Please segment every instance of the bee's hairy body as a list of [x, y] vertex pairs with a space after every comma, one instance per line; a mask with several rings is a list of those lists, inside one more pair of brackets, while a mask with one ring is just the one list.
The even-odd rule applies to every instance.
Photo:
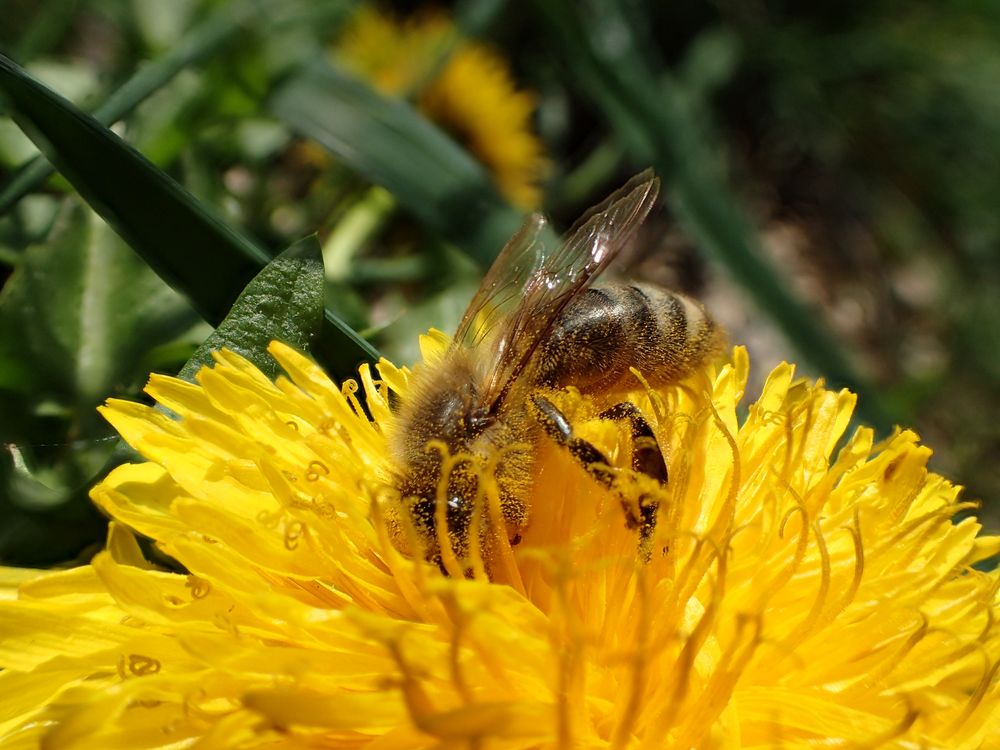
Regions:
[[[536, 444], [547, 436], [530, 406], [532, 394], [572, 387], [606, 406], [640, 385], [629, 368], [636, 368], [654, 388], [680, 380], [719, 348], [719, 330], [696, 301], [651, 284], [601, 284], [581, 291], [566, 304], [537, 343], [521, 375], [511, 383], [501, 399], [486, 403], [489, 358], [474, 349], [451, 348], [439, 362], [416, 369], [411, 382], [411, 394], [399, 411], [392, 447], [397, 469], [396, 486], [402, 498], [410, 498], [410, 517], [428, 547], [423, 552], [432, 559], [437, 555], [436, 522], [442, 474], [442, 452], [433, 447], [438, 440], [452, 457], [458, 454], [481, 457], [501, 456], [494, 473], [508, 539], [514, 539], [528, 521], [527, 495], [531, 485]], [[450, 471], [446, 492], [448, 534], [457, 557], [468, 553], [468, 532], [479, 489], [476, 471], [460, 464]]]
[[[424, 553], [434, 558], [437, 545], [435, 535], [437, 506], [444, 460], [461, 455], [486, 459], [505, 448], [531, 444], [537, 429], [524, 409], [504, 408], [494, 415], [483, 402], [482, 374], [473, 352], [453, 349], [435, 364], [418, 368], [413, 374], [410, 385], [410, 397], [400, 408], [391, 451], [397, 466], [396, 485], [401, 497], [410, 504], [410, 515], [421, 537], [428, 546]], [[466, 538], [479, 486], [476, 470], [466, 462], [452, 467], [445, 490], [447, 522], [456, 554], [466, 554]], [[531, 454], [522, 450], [507, 450], [496, 468], [495, 479], [501, 496], [504, 519], [508, 529], [519, 529], [526, 522], [527, 512], [523, 500], [532, 467]]]
[[551, 388], [574, 387], [586, 395], [612, 397], [634, 389], [638, 384], [630, 368], [636, 368], [652, 386], [665, 385], [685, 377], [694, 367], [717, 348], [717, 328], [700, 305], [686, 296], [649, 284], [600, 284], [585, 290], [573, 299], [556, 321], [535, 356], [534, 383]]

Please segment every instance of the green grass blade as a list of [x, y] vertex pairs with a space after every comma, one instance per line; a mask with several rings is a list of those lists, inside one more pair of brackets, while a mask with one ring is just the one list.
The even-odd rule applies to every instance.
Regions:
[[232, 303], [260, 267], [269, 260], [267, 252], [223, 224], [172, 179], [101, 124], [43, 85], [6, 57], [0, 56], [0, 96], [5, 98], [14, 119], [98, 213], [170, 284], [183, 291], [198, 311], [213, 325], [221, 321]]
[[[242, 290], [270, 258], [265, 250], [216, 218], [208, 208], [111, 131], [33, 78], [7, 57], [0, 55], [0, 93], [14, 119], [87, 201], [161, 277], [184, 294], [204, 318], [215, 326], [222, 321]], [[327, 315], [328, 326], [327, 339], [336, 343], [332, 348], [344, 362], [377, 358], [374, 348], [334, 316]]]
[[[252, 24], [266, 18], [272, 27], [315, 22], [325, 26], [346, 14], [349, 3], [335, 3], [323, 8], [311, 8], [308, 4], [290, 3], [280, 8], [273, 8], [257, 0], [247, 1], [225, 5], [183, 36], [179, 43], [162, 57], [142, 67], [92, 113], [98, 122], [109, 126], [130, 112], [147, 98], [167, 84], [184, 69], [197, 64], [222, 50], [240, 32]], [[11, 179], [0, 190], [0, 215], [4, 214], [23, 197], [35, 189], [54, 172], [53, 166], [43, 157], [38, 156], [20, 165]]]
[[30, 60], [51, 50], [59, 41], [76, 16], [79, 0], [51, 0], [40, 5], [27, 28], [23, 30], [16, 42], [12, 42], [11, 53], [19, 59]]
[[404, 102], [384, 97], [362, 82], [319, 60], [290, 77], [270, 99], [270, 110], [294, 129], [320, 143], [354, 170], [390, 191], [406, 211], [463, 248], [482, 265], [488, 265], [522, 221], [522, 215], [499, 196], [486, 170], [455, 142]]
[[[188, 34], [163, 57], [141, 68], [93, 112], [94, 119], [105, 125], [110, 125], [129, 112], [153, 93], [171, 81], [179, 72], [218, 51], [245, 23], [256, 3], [240, 3], [221, 9]], [[24, 196], [33, 190], [53, 173], [53, 167], [44, 157], [38, 156], [21, 165], [11, 180], [0, 192], [0, 215], [4, 214]]]

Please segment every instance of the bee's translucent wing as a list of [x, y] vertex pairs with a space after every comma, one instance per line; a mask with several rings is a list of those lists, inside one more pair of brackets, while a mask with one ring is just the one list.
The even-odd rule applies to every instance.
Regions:
[[520, 374], [560, 313], [574, 296], [587, 287], [593, 279], [628, 242], [656, 202], [660, 181], [649, 169], [637, 175], [603, 202], [589, 211], [573, 226], [564, 241], [552, 252], [547, 251], [541, 238], [545, 222], [541, 216], [532, 216], [498, 256], [465, 314], [456, 336], [456, 346], [488, 347], [485, 402], [491, 405], [503, 398], [509, 386]]
[[538, 269], [544, 256], [542, 234], [548, 223], [544, 216], [536, 213], [529, 216], [517, 232], [506, 244], [491, 266], [460, 322], [455, 338], [456, 344], [472, 347], [480, 345], [504, 323], [510, 321], [520, 305], [522, 292]]

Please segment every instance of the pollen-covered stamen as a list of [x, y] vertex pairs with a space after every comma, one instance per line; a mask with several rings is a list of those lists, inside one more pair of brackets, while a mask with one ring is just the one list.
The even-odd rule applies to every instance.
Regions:
[[[661, 640], [675, 639], [683, 629], [683, 620], [687, 615], [688, 604], [698, 600], [695, 593], [707, 579], [708, 571], [712, 564], [721, 565], [720, 560], [725, 552], [714, 540], [685, 531], [678, 534], [677, 539], [692, 538], [696, 541], [692, 550], [680, 566], [681, 574], [667, 589], [656, 617]], [[663, 645], [658, 643], [657, 648]]]
[[830, 558], [823, 532], [819, 522], [813, 520], [812, 529], [820, 562], [819, 581], [811, 607], [802, 622], [798, 624], [790, 636], [785, 640], [784, 645], [791, 651], [814, 633], [824, 610], [828, 605], [828, 596], [831, 584], [831, 567]]
[[865, 680], [859, 687], [866, 692], [871, 684], [878, 684], [890, 676], [901, 664], [905, 663], [906, 656], [930, 633], [930, 621], [928, 615], [923, 612], [918, 612], [913, 615], [920, 623], [907, 635], [904, 630], [892, 640], [899, 641], [898, 645], [887, 644], [886, 655], [875, 667], [865, 674]]
[[587, 665], [585, 659], [586, 636], [580, 615], [571, 600], [570, 585], [580, 573], [573, 568], [573, 560], [566, 550], [554, 550], [546, 557], [547, 566], [552, 578], [552, 584], [555, 595], [554, 603], [549, 614], [549, 638], [553, 651], [557, 655], [556, 668], [555, 701], [556, 747], [567, 750], [574, 746], [574, 736], [578, 734], [584, 723], [584, 715], [573, 710], [586, 699], [582, 693], [585, 682]]
[[737, 682], [747, 664], [754, 655], [761, 640], [761, 621], [759, 616], [740, 615], [737, 624], [736, 635], [730, 640], [698, 697], [686, 708], [684, 724], [673, 739], [675, 746], [683, 748], [698, 746], [705, 740], [720, 711], [730, 699]]
[[450, 490], [454, 478], [453, 473], [456, 467], [471, 463], [476, 459], [469, 454], [463, 453], [452, 455], [444, 442], [437, 440], [427, 442], [425, 450], [439, 453], [440, 475], [435, 493], [434, 504], [434, 533], [441, 565], [451, 577], [464, 577], [464, 571], [456, 554], [455, 545], [458, 540], [455, 535], [455, 518], [473, 510], [464, 508], [465, 498], [453, 495]]
[[348, 401], [358, 417], [367, 421], [367, 413], [357, 397], [360, 387], [357, 381], [353, 379], [345, 379], [342, 384], [341, 393]]
[[724, 501], [720, 509], [710, 533], [717, 538], [724, 538], [728, 536], [734, 522], [738, 495], [741, 485], [741, 468], [740, 451], [736, 441], [713, 403], [709, 400], [706, 406], [710, 409], [714, 421], [719, 431], [726, 442], [732, 455], [732, 463], [729, 476], [729, 481]]
[[464, 641], [470, 621], [474, 616], [464, 610], [462, 604], [458, 602], [452, 591], [444, 591], [439, 595], [439, 599], [442, 603], [450, 619], [452, 626], [449, 648], [449, 665], [451, 681], [463, 703], [467, 705], [474, 703], [474, 696], [463, 668], [462, 661]]
[[690, 694], [692, 686], [699, 685], [701, 681], [695, 678], [695, 665], [712, 633], [724, 599], [726, 580], [726, 551], [710, 540], [701, 538], [696, 545], [696, 550], [704, 545], [714, 553], [709, 557], [716, 562], [717, 572], [714, 582], [709, 578], [708, 601], [701, 607], [700, 600], [687, 597], [680, 598], [675, 608], [680, 611], [685, 611], [690, 607], [700, 607], [701, 614], [690, 633], [685, 634], [678, 622], [670, 632], [682, 643], [675, 661], [674, 672], [665, 683], [663, 702], [658, 707], [648, 706], [653, 713], [640, 748], [660, 747], [669, 731], [683, 721], [682, 717], [691, 705], [690, 700], [699, 701], [699, 696]]
[[963, 709], [948, 728], [948, 734], [955, 735], [965, 726], [980, 709], [986, 696], [991, 692], [995, 697], [1000, 691], [1000, 684], [998, 684], [997, 677], [1000, 672], [1000, 659], [991, 662], [990, 657], [983, 651], [984, 667], [982, 677], [979, 681], [975, 690]]
[[807, 509], [803, 505], [799, 504], [788, 509], [782, 518], [778, 528], [779, 538], [784, 539], [787, 525], [795, 515], [799, 514], [799, 531], [792, 558], [781, 567], [776, 575], [763, 589], [762, 597], [766, 600], [782, 589], [791, 579], [799, 569], [808, 549], [809, 530], [811, 525]]
[[[394, 581], [398, 582], [402, 599], [411, 609], [417, 619], [428, 620], [431, 616], [431, 607], [428, 607], [426, 573], [427, 566], [421, 554], [416, 560], [403, 556], [393, 542], [390, 531], [390, 525], [383, 509], [388, 505], [395, 507], [402, 503], [398, 497], [379, 497], [373, 494], [370, 501], [370, 512], [374, 528], [377, 534], [379, 558], [386, 564]], [[422, 542], [409, 513], [402, 513], [392, 520], [398, 525], [409, 549], [422, 550]]]
[[860, 588], [864, 575], [864, 548], [861, 533], [859, 512], [856, 509], [852, 525], [841, 527], [850, 534], [854, 548], [855, 562], [851, 581], [837, 604], [826, 611], [823, 626], [830, 624], [835, 618], [839, 616], [852, 604], [857, 593]]
[[638, 605], [635, 627], [634, 646], [627, 660], [629, 675], [624, 692], [624, 700], [618, 700], [616, 708], [616, 725], [611, 736], [611, 750], [622, 750], [627, 746], [635, 730], [635, 724], [643, 707], [644, 683], [647, 678], [648, 665], [652, 657], [650, 646], [651, 626], [651, 617], [648, 567], [640, 564], [636, 571], [636, 597]]
[[[491, 553], [489, 576], [495, 581], [504, 583], [524, 595], [525, 589], [506, 530], [507, 525], [500, 488], [497, 481], [499, 469], [503, 462], [514, 454], [532, 450], [532, 445], [518, 443], [513, 443], [492, 451], [485, 462], [481, 462], [477, 485], [477, 511], [482, 512], [484, 500], [487, 523], [486, 527], [492, 535], [488, 544], [476, 546], [474, 563], [478, 577], [480, 572], [485, 575], [485, 567], [480, 555], [483, 549], [489, 549]], [[507, 498], [508, 504], [513, 502], [513, 498]], [[518, 503], [524, 502], [518, 499]]]
[[399, 688], [404, 698], [407, 710], [412, 721], [421, 730], [430, 732], [432, 728], [427, 719], [436, 713], [431, 699], [424, 688], [420, 679], [403, 655], [401, 645], [397, 639], [387, 641], [385, 645], [396, 664], [400, 674], [399, 683]]
[[876, 748], [887, 746], [895, 740], [903, 736], [915, 725], [921, 714], [919, 709], [914, 705], [910, 696], [906, 694], [898, 696], [904, 701], [906, 709], [903, 715], [895, 724], [879, 735], [867, 738], [863, 746], [867, 747]]

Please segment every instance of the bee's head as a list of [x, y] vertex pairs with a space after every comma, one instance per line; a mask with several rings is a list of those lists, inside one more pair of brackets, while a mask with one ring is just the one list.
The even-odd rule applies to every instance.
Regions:
[[[476, 460], [452, 462], [445, 460], [439, 462], [434, 473], [425, 475], [404, 477], [398, 488], [402, 497], [402, 503], [389, 511], [390, 530], [396, 544], [404, 553], [420, 556], [429, 561], [437, 563], [444, 572], [442, 545], [447, 544], [453, 557], [464, 567], [471, 558], [473, 540], [479, 538], [480, 552], [485, 555], [488, 547], [487, 539], [490, 533], [486, 494], [480, 491], [482, 465]], [[448, 472], [447, 477], [443, 477], [444, 470]]]
[[487, 406], [482, 403], [478, 390], [473, 383], [466, 382], [449, 387], [445, 382], [438, 387], [425, 390], [416, 403], [406, 409], [404, 416], [408, 413], [410, 417], [405, 420], [409, 428], [405, 440], [409, 451], [423, 451], [431, 441], [438, 441], [445, 444], [451, 452], [463, 451], [492, 424], [494, 420]]

